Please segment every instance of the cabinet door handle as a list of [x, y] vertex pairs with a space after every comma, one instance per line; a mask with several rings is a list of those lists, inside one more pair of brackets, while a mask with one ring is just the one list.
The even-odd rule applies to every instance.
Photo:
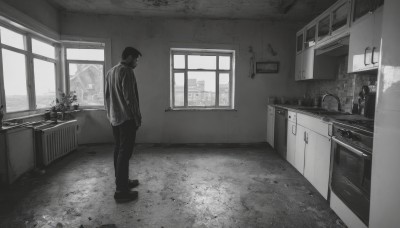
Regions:
[[366, 63], [366, 57], [367, 51], [371, 48], [367, 47], [365, 48], [364, 57], [364, 62], [365, 66], [370, 65]]
[[373, 64], [375, 64], [379, 62], [374, 62], [374, 55], [376, 48], [377, 47], [373, 47], [372, 49], [371, 62]]
[[308, 144], [308, 133], [306, 131], [306, 144]]
[[303, 137], [303, 141], [306, 142], [306, 132], [304, 132]]
[[293, 125], [292, 126], [292, 134], [295, 135], [296, 135], [296, 131], [295, 127], [297, 126]]

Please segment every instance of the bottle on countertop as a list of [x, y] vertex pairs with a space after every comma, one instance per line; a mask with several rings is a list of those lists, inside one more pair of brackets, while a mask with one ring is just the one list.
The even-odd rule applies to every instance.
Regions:
[[359, 91], [358, 104], [358, 110], [360, 115], [364, 115], [365, 113], [365, 99], [367, 95], [368, 95], [370, 91], [368, 86], [362, 86], [362, 88], [360, 92]]

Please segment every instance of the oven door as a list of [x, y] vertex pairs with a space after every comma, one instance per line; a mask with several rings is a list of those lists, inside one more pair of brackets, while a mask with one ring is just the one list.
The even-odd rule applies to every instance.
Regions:
[[368, 226], [370, 202], [370, 188], [372, 155], [367, 152], [349, 145], [334, 136], [332, 139], [332, 165], [330, 187], [331, 189], [343, 202], [351, 210]]

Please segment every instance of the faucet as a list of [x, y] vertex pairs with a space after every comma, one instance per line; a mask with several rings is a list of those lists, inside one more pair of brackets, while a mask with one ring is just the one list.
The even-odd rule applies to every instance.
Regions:
[[322, 97], [322, 99], [321, 103], [324, 101], [327, 96], [331, 96], [335, 98], [338, 104], [338, 111], [341, 112], [341, 106], [339, 97], [333, 94], [329, 93], [325, 93]]

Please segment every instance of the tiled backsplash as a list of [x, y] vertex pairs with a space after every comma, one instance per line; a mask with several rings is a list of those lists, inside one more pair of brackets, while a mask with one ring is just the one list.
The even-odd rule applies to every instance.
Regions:
[[[327, 92], [339, 96], [342, 107], [342, 110], [346, 112], [352, 112], [352, 103], [357, 103], [358, 97], [359, 92], [361, 91], [361, 87], [365, 85], [376, 85], [377, 75], [365, 74], [347, 74], [347, 60], [348, 62], [347, 56], [340, 59], [338, 74], [336, 79], [330, 80], [325, 80], [313, 81], [307, 82], [307, 90], [306, 95], [313, 98], [318, 96], [320, 97]], [[335, 99], [331, 97], [327, 97], [323, 103], [321, 107], [328, 109], [337, 109], [337, 103]]]

